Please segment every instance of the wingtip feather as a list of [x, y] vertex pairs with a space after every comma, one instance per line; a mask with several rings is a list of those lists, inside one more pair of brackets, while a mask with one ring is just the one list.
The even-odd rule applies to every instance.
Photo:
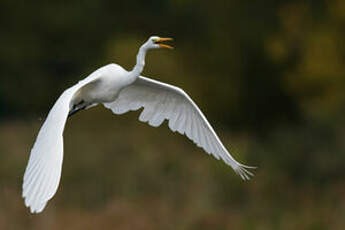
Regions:
[[254, 173], [248, 170], [250, 169], [255, 170], [253, 169], [257, 169], [257, 167], [244, 165], [242, 164], [238, 164], [236, 168], [234, 169], [237, 174], [244, 180], [250, 180], [254, 175]]

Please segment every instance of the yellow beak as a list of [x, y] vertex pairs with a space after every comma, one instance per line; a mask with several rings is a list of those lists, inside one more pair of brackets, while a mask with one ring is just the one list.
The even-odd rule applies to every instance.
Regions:
[[173, 49], [173, 47], [169, 45], [162, 43], [163, 42], [167, 41], [171, 41], [174, 39], [172, 38], [159, 38], [157, 42], [156, 40], [156, 45], [157, 43], [160, 47], [164, 48]]

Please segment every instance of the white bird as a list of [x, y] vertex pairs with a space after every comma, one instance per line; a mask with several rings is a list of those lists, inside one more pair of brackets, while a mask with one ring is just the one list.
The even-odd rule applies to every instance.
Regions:
[[32, 213], [40, 213], [56, 192], [60, 181], [63, 156], [63, 133], [65, 124], [68, 117], [82, 109], [86, 109], [101, 103], [107, 108], [111, 109], [116, 115], [144, 108], [140, 115], [139, 120], [157, 128], [167, 118], [170, 130], [184, 134], [197, 145], [216, 158], [221, 159], [245, 180], [254, 175], [247, 170], [255, 167], [246, 166], [236, 161], [225, 148], [204, 115], [190, 97], [180, 88], [141, 76], [145, 63], [145, 56], [148, 50], [160, 48], [173, 48], [163, 42], [173, 40], [169, 38], [161, 38], [153, 35], [141, 46], [137, 55], [137, 61], [133, 70], [127, 71], [117, 64], [110, 64], [96, 70], [86, 78], [63, 92], [50, 111], [43, 125], [40, 130], [30, 155], [29, 161], [24, 174], [22, 195], [25, 200], [25, 204]]

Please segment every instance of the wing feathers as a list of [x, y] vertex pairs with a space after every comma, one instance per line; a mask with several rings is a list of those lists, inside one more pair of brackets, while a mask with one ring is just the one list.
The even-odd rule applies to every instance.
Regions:
[[42, 211], [46, 203], [55, 193], [60, 179], [63, 151], [62, 134], [69, 109], [69, 104], [73, 94], [71, 88], [62, 94], [53, 107], [40, 131], [31, 153], [28, 165], [24, 175], [23, 190], [23, 196], [25, 200], [25, 205], [31, 208], [31, 212], [37, 212]]
[[23, 190], [22, 195], [25, 200], [25, 205], [30, 208], [32, 213], [37, 213], [42, 211], [48, 200], [52, 198], [58, 187], [61, 175], [61, 170], [63, 158], [63, 132], [70, 107], [70, 102], [77, 91], [83, 87], [97, 80], [100, 72], [95, 71], [89, 77], [63, 92], [50, 111], [45, 122], [40, 130], [31, 152], [28, 164], [23, 179]]
[[185, 92], [179, 88], [144, 77], [140, 77], [133, 84], [125, 88], [121, 91], [117, 100], [111, 103], [105, 103], [104, 106], [110, 109], [116, 114], [122, 114], [129, 111], [137, 110], [142, 107], [144, 108], [139, 117], [139, 121], [146, 122], [152, 126], [156, 127], [162, 124], [165, 119], [169, 120], [168, 125], [173, 132], [177, 131], [181, 134], [184, 134], [198, 146], [203, 148], [208, 154], [212, 154], [216, 159], [222, 159], [225, 163], [229, 165], [245, 180], [253, 175], [248, 169], [255, 168], [240, 164], [231, 156], [225, 148], [201, 111]]

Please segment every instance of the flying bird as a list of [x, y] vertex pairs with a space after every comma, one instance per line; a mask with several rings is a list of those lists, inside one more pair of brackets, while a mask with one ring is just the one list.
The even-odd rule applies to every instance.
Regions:
[[109, 64], [96, 70], [87, 77], [63, 92], [50, 111], [41, 129], [33, 146], [23, 179], [22, 194], [26, 205], [32, 213], [40, 213], [56, 192], [60, 181], [63, 158], [63, 135], [64, 127], [68, 117], [79, 111], [87, 109], [98, 104], [102, 104], [116, 114], [121, 114], [131, 111], [138, 110], [143, 107], [139, 120], [155, 127], [159, 126], [167, 118], [170, 130], [184, 134], [198, 146], [202, 148], [208, 153], [230, 165], [236, 173], [240, 175], [242, 179], [247, 180], [254, 175], [248, 170], [256, 167], [247, 166], [238, 162], [231, 156], [222, 143], [202, 112], [190, 97], [180, 88], [155, 80], [141, 76], [145, 63], [145, 56], [148, 50], [162, 48], [173, 49], [165, 42], [173, 40], [169, 38], [163, 38], [156, 36], [152, 36], [141, 46], [137, 55], [136, 64], [132, 70], [128, 71], [116, 64]]

